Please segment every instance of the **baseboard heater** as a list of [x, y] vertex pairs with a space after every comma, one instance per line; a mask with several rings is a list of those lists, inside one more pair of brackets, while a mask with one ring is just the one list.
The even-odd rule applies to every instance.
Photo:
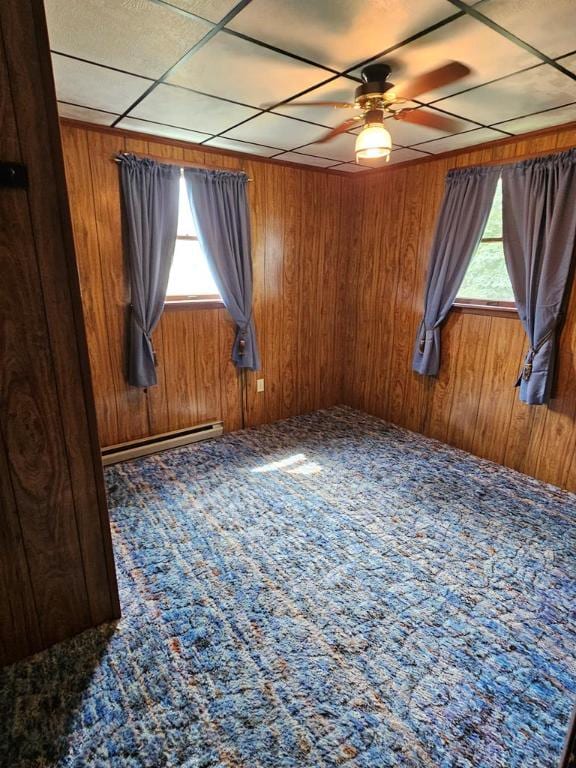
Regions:
[[191, 428], [164, 433], [141, 439], [122, 443], [106, 447], [101, 451], [102, 461], [104, 466], [166, 450], [172, 448], [184, 446], [191, 443], [219, 436], [223, 433], [223, 422], [211, 422], [198, 425]]

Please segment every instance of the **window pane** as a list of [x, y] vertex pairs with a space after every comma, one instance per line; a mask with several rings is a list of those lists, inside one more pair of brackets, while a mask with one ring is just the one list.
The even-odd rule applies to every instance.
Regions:
[[503, 234], [502, 221], [502, 181], [500, 177], [498, 181], [492, 206], [482, 238], [502, 238]]
[[180, 176], [179, 197], [178, 227], [177, 231], [179, 236], [189, 235], [196, 235], [195, 225], [189, 203], [186, 188], [184, 176]]
[[481, 242], [471, 261], [458, 295], [459, 298], [476, 299], [495, 301], [514, 301], [512, 289], [505, 262], [502, 242], [495, 242], [491, 243]]
[[206, 259], [198, 241], [182, 240], [177, 240], [168, 286], [167, 296], [188, 296], [219, 295], [219, 293], [207, 263]]

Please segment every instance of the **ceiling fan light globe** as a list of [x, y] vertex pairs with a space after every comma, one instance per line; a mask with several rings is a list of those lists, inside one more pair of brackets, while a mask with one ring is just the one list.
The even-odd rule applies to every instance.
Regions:
[[362, 160], [372, 160], [386, 158], [389, 156], [392, 150], [392, 139], [390, 134], [384, 126], [380, 123], [366, 125], [362, 130], [356, 139], [355, 150], [356, 160], [358, 163]]

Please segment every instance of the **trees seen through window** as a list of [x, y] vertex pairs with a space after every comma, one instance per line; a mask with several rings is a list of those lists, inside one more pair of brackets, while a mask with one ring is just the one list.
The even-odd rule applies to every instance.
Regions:
[[471, 303], [506, 304], [513, 304], [514, 300], [512, 288], [505, 263], [503, 243], [502, 196], [502, 183], [500, 178], [497, 186], [490, 214], [481, 240], [472, 258], [455, 302]]

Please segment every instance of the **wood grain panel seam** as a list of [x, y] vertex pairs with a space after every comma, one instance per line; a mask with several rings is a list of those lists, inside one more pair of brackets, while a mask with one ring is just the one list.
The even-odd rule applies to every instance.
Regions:
[[[30, 565], [30, 558], [22, 525], [21, 516], [17, 504], [15, 504], [16, 508], [16, 517], [20, 534], [20, 540], [25, 557], [26, 571], [28, 578], [29, 589], [31, 598], [33, 604], [36, 621], [37, 630], [41, 646], [45, 646], [45, 642], [42, 630], [42, 625], [40, 621], [40, 613], [38, 607]], [[11, 488], [14, 499], [16, 499], [14, 484], [12, 476], [8, 474], [7, 480]], [[0, 444], [7, 445], [7, 441], [0, 424]]]
[[[87, 143], [87, 151], [88, 167], [90, 171], [90, 178], [89, 182], [90, 188], [90, 194], [92, 201], [92, 205], [94, 213], [94, 225], [96, 236], [96, 240], [98, 252], [100, 278], [104, 287], [105, 281], [102, 265], [102, 257], [101, 238], [98, 220], [95, 214], [96, 204], [93, 176], [93, 160], [89, 145]], [[115, 397], [114, 397], [116, 416], [117, 430], [119, 430], [119, 421], [117, 391], [115, 387]], [[104, 314], [106, 319], [107, 327], [109, 324], [109, 302], [104, 300]], [[108, 356], [108, 363], [112, 372], [114, 369], [112, 355], [110, 345], [107, 346]]]

